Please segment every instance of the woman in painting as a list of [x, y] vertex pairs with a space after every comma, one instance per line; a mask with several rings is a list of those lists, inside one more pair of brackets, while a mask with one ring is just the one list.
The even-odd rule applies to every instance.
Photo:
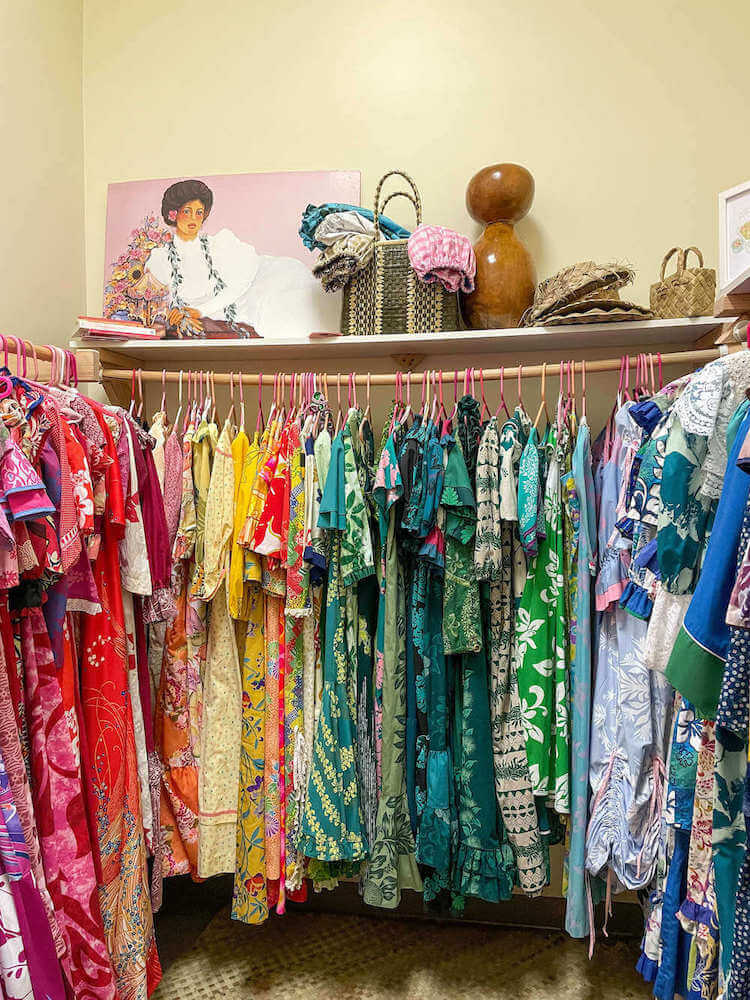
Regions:
[[164, 220], [174, 231], [172, 241], [152, 250], [145, 264], [146, 270], [170, 290], [169, 326], [180, 336], [233, 335], [278, 338], [304, 336], [314, 331], [339, 330], [337, 303], [322, 293], [320, 286], [304, 263], [292, 258], [258, 254], [253, 246], [240, 240], [231, 230], [224, 228], [212, 236], [201, 232], [213, 206], [213, 192], [203, 181], [192, 179], [174, 183], [164, 191], [161, 210]]

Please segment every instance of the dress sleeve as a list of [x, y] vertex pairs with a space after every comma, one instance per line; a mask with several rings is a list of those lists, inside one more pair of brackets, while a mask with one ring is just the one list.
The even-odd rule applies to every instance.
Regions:
[[222, 229], [214, 236], [209, 238], [209, 246], [214, 270], [226, 286], [217, 294], [200, 303], [201, 312], [207, 316], [215, 316], [228, 306], [236, 302], [252, 285], [259, 267], [259, 257], [253, 246], [242, 241], [230, 229]]
[[171, 266], [168, 259], [166, 247], [156, 247], [151, 252], [145, 263], [145, 269], [157, 280], [161, 283], [169, 287], [172, 279]]

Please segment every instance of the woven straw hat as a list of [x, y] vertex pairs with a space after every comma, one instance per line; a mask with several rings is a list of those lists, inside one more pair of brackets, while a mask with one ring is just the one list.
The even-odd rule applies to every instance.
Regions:
[[541, 325], [547, 322], [547, 318], [559, 312], [562, 307], [607, 292], [606, 299], [617, 300], [616, 290], [633, 281], [634, 272], [630, 267], [615, 264], [599, 265], [592, 261], [583, 261], [565, 268], [540, 283], [536, 291], [533, 305], [524, 315], [522, 322], [525, 326]]
[[574, 302], [562, 307], [553, 313], [544, 317], [543, 326], [555, 326], [573, 324], [611, 322], [644, 319], [649, 318], [653, 315], [650, 310], [630, 302], [623, 301], [618, 298], [612, 299], [590, 299]]

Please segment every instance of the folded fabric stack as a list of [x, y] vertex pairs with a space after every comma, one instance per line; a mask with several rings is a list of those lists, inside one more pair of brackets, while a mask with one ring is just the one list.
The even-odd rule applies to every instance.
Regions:
[[[375, 235], [373, 211], [361, 207], [338, 203], [328, 203], [320, 206], [308, 205], [303, 214], [302, 223], [299, 233], [305, 246], [309, 249], [322, 251], [313, 269], [313, 273], [321, 282], [327, 292], [337, 291], [346, 285], [353, 275], [365, 268], [372, 258]], [[381, 215], [378, 219], [381, 239], [406, 239], [410, 235], [408, 231], [387, 217]]]
[[322, 252], [313, 268], [313, 275], [320, 279], [325, 290], [331, 292], [336, 291], [344, 287], [355, 273], [362, 270], [372, 258], [374, 243], [374, 234], [351, 232], [335, 241]]
[[447, 228], [433, 225], [420, 224], [409, 239], [408, 246], [409, 260], [418, 277], [425, 283], [440, 282], [445, 290], [450, 293], [461, 291], [468, 293], [473, 291], [476, 271], [476, 258], [472, 244], [467, 237]]
[[620, 298], [619, 289], [632, 282], [635, 272], [629, 267], [612, 264], [600, 266], [592, 261], [584, 261], [563, 269], [553, 276], [541, 282], [536, 291], [533, 305], [528, 309], [522, 318], [522, 326], [548, 326], [621, 321], [653, 317], [651, 310]]
[[[303, 214], [301, 227], [299, 233], [305, 246], [311, 250], [324, 250], [328, 244], [318, 240], [318, 227], [329, 216], [334, 214], [347, 216], [347, 213], [354, 213], [366, 220], [373, 221], [373, 214], [372, 210], [348, 204], [338, 203], [326, 203], [320, 206], [308, 205]], [[409, 237], [410, 232], [382, 214], [379, 218], [379, 225], [382, 237], [386, 239], [404, 239]]]

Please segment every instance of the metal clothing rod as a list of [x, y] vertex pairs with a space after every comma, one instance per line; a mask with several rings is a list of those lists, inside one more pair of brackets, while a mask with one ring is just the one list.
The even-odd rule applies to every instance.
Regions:
[[[560, 363], [525, 365], [500, 368], [485, 368], [480, 371], [484, 380], [495, 381], [518, 378], [538, 378], [544, 374], [552, 376], [567, 371], [571, 363], [564, 361]], [[656, 364], [681, 364], [706, 363], [728, 352], [717, 348], [698, 350], [644, 355]], [[582, 374], [584, 364], [586, 374], [604, 372], [619, 372], [623, 362], [621, 358], [573, 362], [573, 373]], [[395, 385], [397, 381], [397, 373], [363, 374], [354, 374], [354, 382], [358, 385], [386, 386]], [[235, 384], [241, 378], [243, 385], [256, 386], [261, 382], [260, 374], [235, 373], [212, 373], [212, 379], [216, 384], [229, 385], [231, 378]], [[141, 371], [135, 368], [143, 382], [179, 382], [180, 372], [172, 370], [166, 371]], [[131, 381], [134, 370], [102, 368], [102, 380]], [[329, 386], [336, 386], [337, 376], [345, 385], [349, 384], [349, 373], [345, 372], [316, 373], [317, 380], [326, 377]], [[443, 369], [442, 374], [446, 387], [456, 374], [459, 380], [464, 379], [468, 371], [470, 378], [472, 369]], [[408, 379], [410, 374], [416, 382], [426, 372], [399, 373], [399, 378]], [[262, 383], [270, 387], [274, 382], [274, 374], [262, 375]], [[638, 363], [638, 355], [622, 355], [627, 358], [631, 368], [635, 368]], [[204, 367], [192, 369], [186, 367], [181, 373], [184, 379], [190, 371], [213, 371]], [[282, 373], [284, 384], [290, 384], [293, 373]], [[479, 378], [480, 367], [473, 369], [475, 379]]]

